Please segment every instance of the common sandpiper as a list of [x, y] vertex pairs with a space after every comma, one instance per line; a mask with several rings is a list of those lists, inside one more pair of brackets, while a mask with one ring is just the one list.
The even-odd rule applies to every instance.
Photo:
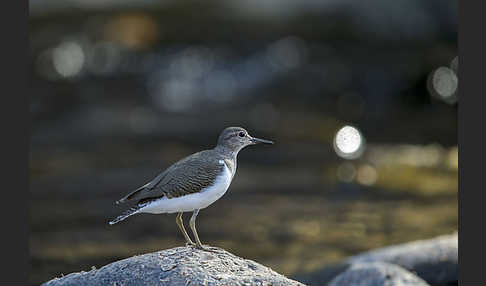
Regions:
[[[198, 236], [195, 225], [196, 218], [200, 210], [206, 208], [224, 195], [231, 183], [236, 173], [238, 152], [247, 146], [260, 143], [273, 144], [272, 141], [251, 137], [246, 130], [240, 127], [228, 127], [221, 132], [216, 147], [193, 154], [178, 161], [162, 172], [151, 181], [130, 193], [116, 202], [117, 204], [129, 201], [137, 201], [136, 205], [121, 215], [108, 223], [112, 226], [130, 216], [141, 213], [150, 213], [154, 214], [167, 213], [177, 213], [176, 222], [182, 233], [188, 245], [203, 249], [203, 246]], [[195, 238], [196, 244], [191, 240], [184, 227], [182, 219], [183, 212], [193, 212], [190, 222], [190, 226]]]

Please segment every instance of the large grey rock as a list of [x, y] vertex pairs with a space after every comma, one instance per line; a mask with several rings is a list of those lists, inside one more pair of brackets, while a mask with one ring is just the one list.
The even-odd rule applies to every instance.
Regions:
[[399, 245], [382, 248], [364, 253], [350, 258], [347, 262], [351, 264], [360, 262], [361, 263], [377, 261], [392, 263], [414, 272], [430, 284], [435, 285], [448, 285], [458, 281], [458, 235], [456, 234], [440, 236], [433, 239], [416, 241]]
[[210, 247], [210, 251], [199, 250], [192, 247], [178, 247], [151, 253], [145, 254], [114, 262], [99, 269], [94, 269], [88, 272], [77, 272], [45, 282], [42, 286], [91, 285], [121, 286], [164, 285], [275, 285], [304, 285], [275, 272], [269, 268], [250, 260], [238, 257], [220, 248]]
[[407, 286], [411, 285], [416, 286], [429, 286], [425, 281], [399, 266], [382, 262], [371, 262], [369, 263], [356, 263], [350, 266], [349, 269], [335, 277], [329, 284], [330, 286], [354, 285], [359, 286]]
[[397, 265], [413, 273], [421, 278], [431, 285], [438, 286], [458, 285], [458, 236], [455, 232], [454, 234], [440, 236], [432, 239], [415, 241], [398, 245], [391, 246], [369, 251], [349, 258], [338, 264], [331, 265], [319, 270], [308, 273], [294, 276], [293, 278], [310, 285], [325, 285], [338, 275], [347, 271], [357, 263], [361, 265], [374, 262], [383, 262]]

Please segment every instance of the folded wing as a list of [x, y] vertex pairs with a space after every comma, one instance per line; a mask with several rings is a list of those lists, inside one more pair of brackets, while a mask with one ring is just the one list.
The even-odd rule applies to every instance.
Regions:
[[166, 170], [161, 173], [153, 180], [145, 185], [135, 190], [116, 202], [121, 203], [132, 200], [137, 200], [141, 203], [150, 200], [161, 198], [161, 197], [174, 198], [201, 191], [203, 189], [212, 185], [216, 178], [223, 170], [224, 164], [214, 156], [207, 156], [206, 152], [210, 152], [213, 150], [206, 150], [192, 155], [182, 160], [175, 163]]

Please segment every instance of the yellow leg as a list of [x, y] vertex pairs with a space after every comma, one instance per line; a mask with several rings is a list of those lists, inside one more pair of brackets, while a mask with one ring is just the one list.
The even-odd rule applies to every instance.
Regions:
[[193, 241], [191, 240], [184, 227], [182, 217], [183, 212], [179, 212], [176, 218], [176, 222], [184, 236], [184, 237], [186, 240], [187, 244], [191, 245], [195, 245]]
[[196, 242], [196, 247], [202, 249], [204, 249], [200, 240], [197, 233], [195, 225], [195, 221], [199, 211], [198, 209], [194, 211], [192, 216], [190, 220], [190, 226], [195, 238]]

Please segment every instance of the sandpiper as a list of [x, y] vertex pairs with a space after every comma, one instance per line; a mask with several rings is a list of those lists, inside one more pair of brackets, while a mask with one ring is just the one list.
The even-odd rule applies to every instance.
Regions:
[[[177, 213], [176, 222], [184, 236], [187, 244], [202, 249], [204, 249], [196, 231], [195, 220], [200, 210], [209, 206], [225, 194], [236, 172], [238, 152], [246, 146], [260, 143], [273, 144], [272, 141], [251, 137], [246, 130], [240, 127], [228, 127], [221, 132], [216, 147], [193, 154], [173, 164], [148, 183], [130, 193], [115, 203], [122, 203], [128, 201], [138, 201], [135, 206], [108, 223], [114, 225], [130, 216], [141, 213], [150, 213], [154, 214], [167, 213]], [[183, 212], [193, 212], [190, 222], [190, 226], [195, 238], [196, 244], [191, 240], [184, 227], [182, 219]]]

